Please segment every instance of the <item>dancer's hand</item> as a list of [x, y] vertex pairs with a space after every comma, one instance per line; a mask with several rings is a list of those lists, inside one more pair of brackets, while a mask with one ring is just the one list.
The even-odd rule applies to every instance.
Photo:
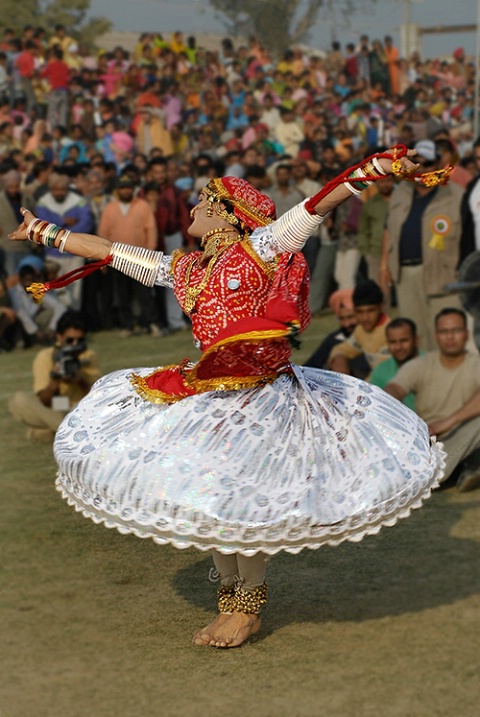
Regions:
[[[410, 149], [404, 157], [400, 158], [401, 168], [402, 174], [409, 174], [417, 172], [420, 167], [420, 165], [414, 161], [417, 155], [416, 150]], [[387, 174], [392, 174], [392, 163], [394, 159], [394, 149], [386, 151], [391, 155], [391, 158], [379, 158], [378, 160], [381, 166]]]
[[31, 221], [35, 220], [35, 215], [24, 207], [22, 207], [20, 211], [23, 216], [23, 222], [19, 224], [16, 230], [8, 235], [8, 238], [13, 241], [24, 241], [28, 239], [27, 234], [27, 228]]

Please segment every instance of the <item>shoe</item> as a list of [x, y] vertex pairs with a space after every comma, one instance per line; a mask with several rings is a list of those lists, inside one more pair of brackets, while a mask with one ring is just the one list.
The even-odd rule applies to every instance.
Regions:
[[169, 334], [172, 334], [185, 331], [191, 329], [191, 326], [186, 323], [183, 323], [182, 325], [174, 327], [170, 327], [168, 328]]
[[51, 444], [53, 443], [55, 437], [55, 433], [51, 430], [46, 428], [28, 428], [27, 431], [27, 439], [34, 443]]
[[163, 337], [166, 335], [164, 331], [156, 324], [153, 323], [149, 325], [149, 332], [152, 337]]
[[134, 327], [132, 331], [132, 335], [136, 337], [140, 336], [145, 335], [148, 333], [148, 329], [146, 327], [140, 326], [139, 327], [138, 325]]
[[460, 475], [457, 481], [457, 487], [460, 492], [468, 492], [475, 489], [480, 486], [480, 468], [475, 468], [477, 469], [464, 470]]

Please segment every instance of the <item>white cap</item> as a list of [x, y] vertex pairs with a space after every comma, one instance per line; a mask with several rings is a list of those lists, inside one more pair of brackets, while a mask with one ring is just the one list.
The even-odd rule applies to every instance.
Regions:
[[418, 154], [426, 160], [432, 162], [437, 159], [435, 143], [431, 140], [425, 139], [417, 142], [414, 147]]

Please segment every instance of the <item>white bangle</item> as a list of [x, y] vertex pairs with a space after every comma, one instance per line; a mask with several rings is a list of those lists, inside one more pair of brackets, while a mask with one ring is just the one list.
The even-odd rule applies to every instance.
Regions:
[[377, 171], [382, 175], [387, 175], [387, 173], [382, 167], [377, 157], [373, 157], [371, 161]]
[[356, 187], [348, 182], [344, 182], [344, 185], [352, 194], [359, 195], [361, 194], [363, 190]]
[[324, 218], [317, 214], [311, 215], [305, 208], [305, 200], [288, 211], [271, 225], [271, 230], [272, 236], [281, 250], [294, 253], [301, 251], [305, 243], [322, 222]]
[[33, 228], [37, 223], [42, 221], [42, 220], [38, 218], [34, 218], [29, 224], [26, 231], [27, 238], [31, 241], [34, 241], [36, 244], [35, 240], [31, 237], [31, 233], [33, 229]]
[[72, 231], [68, 230], [64, 230], [64, 233], [61, 239], [58, 248], [59, 253], [64, 253], [66, 243]]

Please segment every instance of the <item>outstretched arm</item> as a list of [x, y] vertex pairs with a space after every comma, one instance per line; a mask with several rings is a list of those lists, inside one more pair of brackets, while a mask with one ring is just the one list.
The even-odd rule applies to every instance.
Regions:
[[[94, 235], [79, 233], [75, 233], [37, 219], [30, 211], [22, 207], [23, 223], [8, 237], [12, 240], [17, 241], [30, 239], [45, 246], [57, 248], [61, 252], [66, 252], [97, 262], [108, 263], [114, 268], [148, 286], [152, 286], [156, 283], [171, 284], [167, 278], [169, 263], [161, 252], [121, 243], [113, 243], [108, 239]], [[60, 288], [85, 275], [94, 269], [99, 268], [98, 264], [91, 264], [78, 272], [72, 273], [53, 281], [41, 285], [34, 285], [34, 297], [38, 286], [40, 287], [40, 295], [52, 288]], [[160, 282], [157, 281], [160, 274]]]
[[[327, 184], [316, 195], [296, 206], [277, 220], [271, 227], [271, 235], [274, 241], [281, 251], [298, 252], [302, 249], [307, 239], [329, 213], [354, 194], [360, 194], [364, 186], [369, 183], [368, 176], [382, 176], [392, 173], [393, 149], [390, 157], [383, 156], [366, 162], [361, 167], [351, 171], [347, 171]], [[412, 160], [416, 153], [413, 149], [400, 159], [403, 173], [407, 174], [415, 171], [418, 167]], [[348, 181], [349, 176], [356, 181]]]
[[[112, 242], [109, 240], [95, 235], [73, 232], [68, 235], [67, 244], [62, 248], [69, 253], [91, 260], [102, 260], [111, 254]], [[28, 227], [35, 218], [32, 212], [22, 208], [23, 217], [23, 221], [14, 232], [9, 235], [9, 239], [16, 241], [24, 241], [28, 239], [27, 231]], [[53, 245], [55, 248], [59, 248], [67, 230], [62, 230], [55, 239]]]

